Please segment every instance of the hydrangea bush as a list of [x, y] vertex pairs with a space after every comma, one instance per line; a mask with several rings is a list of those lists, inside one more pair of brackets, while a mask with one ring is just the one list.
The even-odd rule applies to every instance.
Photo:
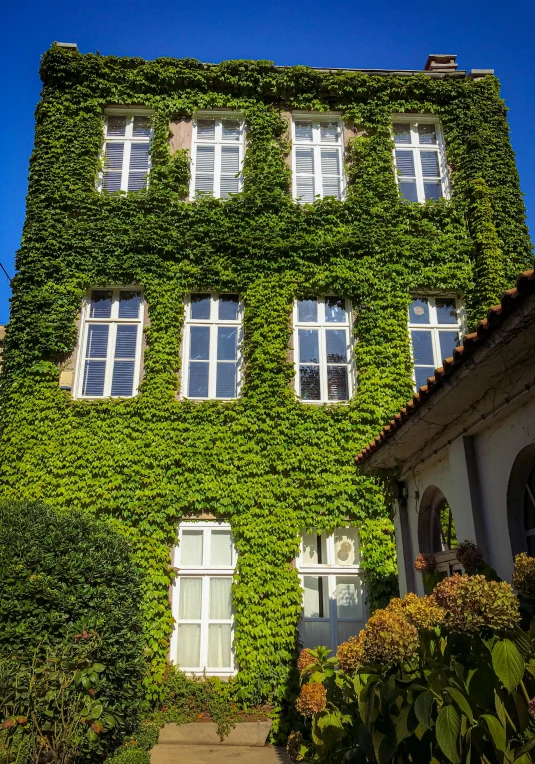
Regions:
[[[298, 660], [302, 688], [295, 705], [303, 720], [302, 727], [291, 734], [287, 745], [292, 759], [334, 764], [375, 762], [381, 764], [409, 762], [444, 764], [511, 762], [526, 764], [535, 760], [535, 622], [522, 629], [520, 602], [511, 585], [497, 579], [473, 544], [463, 545], [460, 554], [466, 557], [468, 575], [455, 575], [440, 579], [429, 596], [420, 597], [411, 593], [373, 614], [363, 631], [340, 645], [335, 658], [326, 647], [304, 650]], [[535, 602], [535, 560], [519, 554], [512, 583], [523, 600]], [[423, 574], [436, 573], [433, 561], [420, 556], [415, 565]]]

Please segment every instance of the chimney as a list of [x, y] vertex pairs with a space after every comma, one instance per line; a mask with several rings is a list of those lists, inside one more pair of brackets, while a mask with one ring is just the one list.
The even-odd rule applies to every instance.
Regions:
[[423, 71], [434, 72], [438, 72], [443, 73], [456, 71], [458, 66], [456, 62], [457, 55], [433, 54], [429, 54]]

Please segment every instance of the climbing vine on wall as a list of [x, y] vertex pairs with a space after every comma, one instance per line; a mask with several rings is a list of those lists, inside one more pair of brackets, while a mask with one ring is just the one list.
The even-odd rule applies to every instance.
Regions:
[[[283, 697], [295, 653], [296, 627], [301, 607], [300, 583], [293, 564], [302, 528], [333, 529], [349, 520], [360, 526], [370, 608], [380, 604], [393, 590], [395, 569], [391, 522], [379, 483], [357, 472], [353, 457], [412, 393], [406, 313], [412, 290], [449, 290], [464, 296], [474, 321], [530, 260], [530, 245], [503, 105], [496, 80], [319, 72], [301, 66], [278, 70], [270, 62], [233, 61], [211, 66], [192, 60], [159, 59], [155, 61], [85, 55], [53, 46], [43, 57], [41, 72], [44, 85], [36, 116], [35, 148], [31, 160], [27, 215], [17, 266], [2, 385], [1, 495], [43, 499], [58, 507], [79, 507], [108, 518], [131, 538], [145, 576], [144, 605], [148, 661], [147, 697], [156, 698], [168, 651], [172, 622], [167, 595], [172, 578], [169, 553], [180, 517], [207, 513], [230, 520], [240, 556], [234, 588], [236, 658], [243, 695]], [[141, 283], [150, 315], [140, 395], [128, 400], [79, 401], [58, 386], [59, 367], [75, 346], [81, 299], [91, 285]], [[306, 406], [295, 400], [289, 355], [291, 305], [298, 295], [336, 293], [352, 299], [355, 314], [357, 391], [349, 405]], [[245, 380], [240, 400], [196, 403], [179, 399], [180, 340], [185, 293], [205, 289], [241, 293], [245, 306]], [[248, 127], [243, 192], [228, 200], [187, 201], [189, 166], [186, 152], [168, 152], [169, 120], [190, 117], [196, 109], [223, 107], [242, 111]], [[328, 199], [301, 207], [291, 199], [286, 126], [281, 109], [337, 110], [359, 130], [347, 151], [348, 194], [345, 202]], [[409, 205], [400, 200], [392, 169], [391, 114], [405, 111], [434, 112], [442, 119], [454, 192], [452, 200]], [[147, 106], [154, 110], [150, 189], [133, 194], [101, 195], [95, 189], [103, 132], [103, 108], [114, 104]]]

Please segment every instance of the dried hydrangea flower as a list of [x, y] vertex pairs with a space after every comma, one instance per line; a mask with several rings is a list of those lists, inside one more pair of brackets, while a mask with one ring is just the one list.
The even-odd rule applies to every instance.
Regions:
[[437, 565], [436, 557], [432, 554], [427, 554], [419, 553], [415, 559], [414, 568], [418, 571], [424, 573], [432, 573], [436, 571]]
[[483, 569], [484, 565], [484, 559], [480, 550], [474, 542], [466, 540], [457, 545], [457, 560], [461, 563], [467, 574], [472, 575]]
[[296, 701], [296, 707], [299, 713], [305, 716], [311, 716], [315, 713], [322, 711], [326, 708], [327, 700], [327, 693], [325, 687], [319, 683], [308, 683], [302, 685], [300, 694]]
[[303, 671], [311, 665], [315, 664], [317, 662], [316, 659], [306, 647], [300, 653], [298, 658], [297, 665], [299, 671]]
[[443, 622], [446, 615], [446, 611], [438, 605], [436, 599], [433, 595], [420, 597], [413, 593], [408, 593], [403, 599], [395, 598], [388, 605], [387, 610], [398, 614], [405, 618], [414, 626], [420, 630], [430, 631]]
[[447, 611], [445, 624], [453, 630], [461, 632], [474, 633], [485, 627], [499, 630], [503, 630], [511, 628], [520, 621], [519, 605], [518, 600], [509, 584], [505, 582], [488, 581], [483, 575], [463, 576], [456, 574], [438, 583], [433, 592], [439, 605]]
[[535, 698], [532, 698], [529, 702], [528, 707], [528, 711], [530, 716], [535, 719]]
[[346, 642], [339, 646], [337, 654], [338, 663], [341, 669], [346, 671], [353, 670], [369, 664], [378, 663], [388, 668], [395, 664], [409, 660], [415, 656], [419, 646], [419, 641], [417, 629], [401, 612], [401, 605], [398, 611], [394, 604], [393, 609], [385, 609], [376, 611], [369, 619], [364, 630], [360, 632], [359, 637], [352, 637]]
[[304, 756], [301, 752], [301, 749], [304, 743], [302, 734], [298, 731], [293, 731], [289, 734], [286, 748], [287, 752], [291, 759], [298, 762], [304, 760]]
[[535, 599], [535, 558], [528, 556], [525, 552], [518, 554], [515, 558], [514, 572], [512, 579], [512, 585], [518, 591], [519, 595], [531, 599]]
[[339, 668], [344, 671], [352, 671], [357, 669], [364, 665], [364, 631], [361, 631], [359, 635], [350, 637], [347, 641], [339, 645], [337, 652], [337, 659]]

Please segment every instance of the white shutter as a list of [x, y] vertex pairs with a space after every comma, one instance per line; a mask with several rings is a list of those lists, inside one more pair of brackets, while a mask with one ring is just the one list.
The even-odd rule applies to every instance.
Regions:
[[315, 199], [314, 159], [314, 148], [297, 148], [295, 151], [296, 192], [296, 197], [303, 203], [312, 203]]
[[295, 142], [308, 142], [313, 140], [313, 127], [311, 121], [295, 121]]
[[195, 191], [201, 194], [206, 194], [213, 195], [214, 189], [215, 146], [197, 146], [196, 151], [195, 180]]
[[334, 197], [340, 199], [340, 154], [338, 148], [335, 149], [321, 149], [321, 168], [323, 196]]
[[321, 122], [320, 125], [320, 134], [322, 143], [338, 143], [340, 139], [340, 131], [338, 122]]
[[133, 191], [140, 190], [146, 187], [146, 181], [149, 164], [149, 142], [131, 144], [128, 183], [128, 191]]
[[221, 146], [221, 167], [220, 190], [220, 198], [227, 198], [230, 193], [237, 193], [239, 190], [239, 178], [237, 177], [240, 169], [239, 164], [239, 146]]
[[241, 135], [241, 128], [239, 120], [222, 120], [222, 140], [226, 142], [239, 142]]
[[120, 142], [107, 142], [105, 148], [104, 169], [102, 185], [103, 189], [110, 193], [119, 191], [121, 187], [121, 180], [123, 163], [124, 149], [124, 143]]
[[211, 140], [215, 140], [215, 119], [199, 119], [197, 122], [197, 141]]

